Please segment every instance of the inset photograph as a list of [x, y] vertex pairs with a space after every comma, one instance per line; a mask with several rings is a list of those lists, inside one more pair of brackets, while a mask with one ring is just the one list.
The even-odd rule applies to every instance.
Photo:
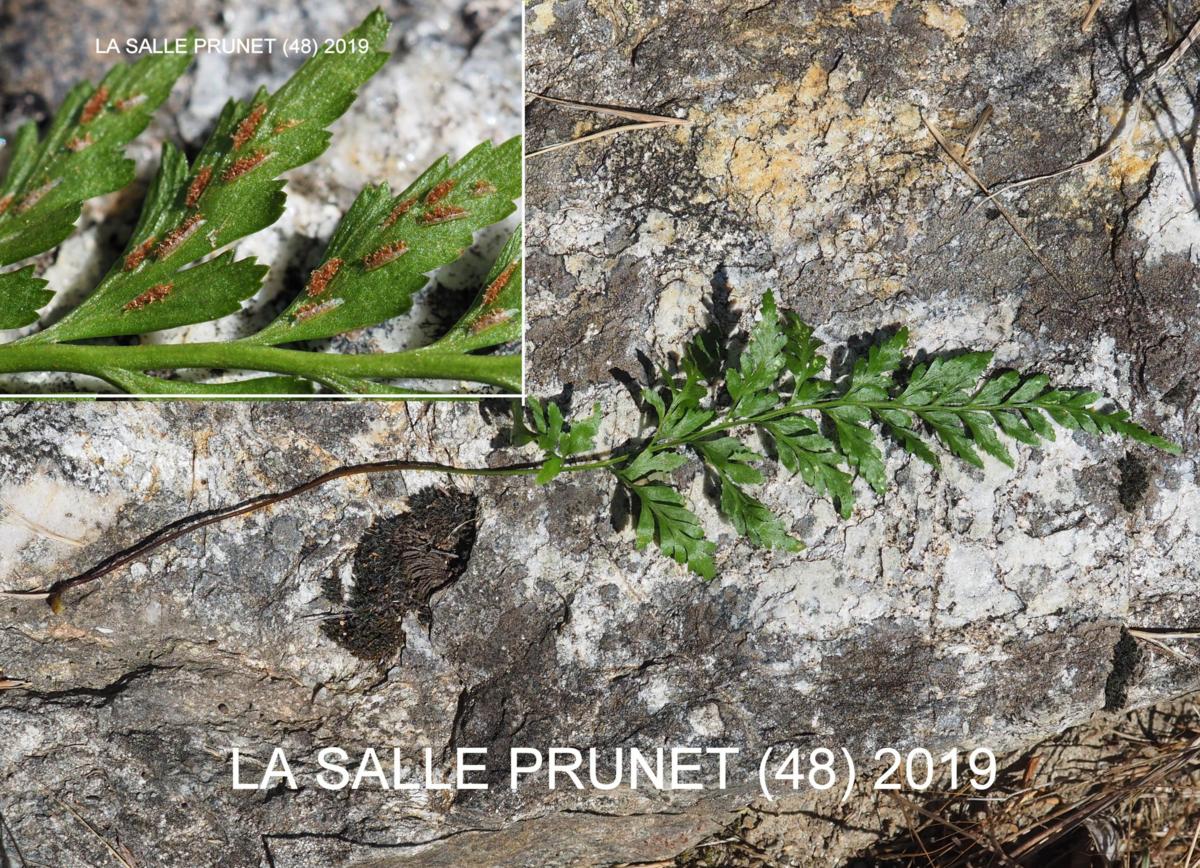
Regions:
[[61, 3], [6, 15], [0, 61], [0, 393], [12, 398], [74, 395], [217, 398], [517, 394], [521, 392], [522, 274], [519, 208], [522, 175], [520, 22], [493, 4], [461, 9], [446, 28], [426, 29], [408, 3], [375, 9], [369, 3], [285, 5], [154, 2], [127, 7]]

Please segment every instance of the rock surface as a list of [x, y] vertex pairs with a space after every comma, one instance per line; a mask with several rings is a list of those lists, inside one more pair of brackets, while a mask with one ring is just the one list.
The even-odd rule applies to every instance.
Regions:
[[[748, 759], [767, 749], [846, 747], [862, 762], [880, 747], [1018, 746], [1087, 717], [1113, 696], [1132, 706], [1198, 686], [1200, 673], [1171, 655], [1117, 656], [1122, 626], [1195, 626], [1200, 503], [1194, 460], [1070, 436], [1005, 468], [931, 470], [899, 453], [888, 454], [897, 487], [883, 500], [866, 493], [849, 522], [789, 478], [771, 479], [762, 492], [810, 546], [798, 555], [765, 554], [736, 541], [709, 504], [701, 516], [719, 545], [720, 579], [705, 586], [653, 553], [636, 553], [603, 481], [581, 475], [541, 489], [524, 480], [466, 480], [408, 473], [343, 481], [282, 506], [192, 535], [70, 599], [61, 617], [30, 601], [4, 599], [0, 668], [25, 686], [0, 692], [0, 805], [7, 837], [32, 862], [91, 865], [109, 857], [97, 833], [150, 865], [576, 865], [665, 860], [718, 829], [756, 796], [753, 759], [735, 764], [728, 791], [588, 791], [532, 785], [510, 794], [501, 766], [489, 792], [324, 792], [311, 783], [318, 748], [402, 745], [410, 762], [428, 745], [443, 781], [456, 747], [654, 747], [678, 744], [737, 745]], [[706, 302], [727, 330], [745, 330], [768, 287], [836, 344], [903, 322], [931, 353], [969, 346], [1115, 397], [1143, 421], [1195, 450], [1200, 339], [1188, 327], [1197, 303], [1189, 174], [1191, 135], [1184, 83], [1198, 63], [1190, 56], [1162, 80], [1127, 148], [1096, 165], [1001, 199], [1059, 278], [1053, 280], [992, 206], [972, 208], [970, 183], [940, 159], [922, 114], [959, 141], [986, 104], [995, 110], [968, 157], [985, 184], [1054, 170], [1093, 151], [1113, 127], [1128, 77], [1169, 45], [1161, 20], [1104, 11], [1090, 36], [1078, 33], [1076, 5], [549, 0], [526, 7], [531, 91], [688, 117], [692, 126], [627, 134], [533, 158], [529, 175], [531, 391], [604, 408], [603, 442], [632, 434], [638, 410], [612, 369], [637, 375], [640, 352], [661, 359], [706, 320]], [[0, 411], [0, 576], [5, 587], [32, 587], [74, 573], [178, 516], [288, 485], [341, 464], [399, 455], [472, 465], [520, 459], [495, 445], [504, 412], [483, 406], [9, 406]], [[429, 484], [455, 487], [478, 497], [476, 538], [465, 573], [430, 599], [430, 621], [406, 614], [404, 653], [382, 664], [360, 661], [321, 630], [336, 609], [323, 591], [331, 574], [344, 580], [363, 530]], [[784, 864], [827, 865], [869, 834], [873, 803], [794, 796], [769, 806], [772, 857]], [[282, 745], [306, 784], [262, 793], [231, 790], [229, 748], [262, 762]], [[589, 117], [534, 102], [528, 111], [533, 148], [591, 131]], [[457, 10], [426, 3], [413, 36], [460, 47]], [[702, 478], [683, 477], [702, 504]]]
[[[726, 332], [745, 332], [769, 288], [836, 347], [903, 323], [926, 352], [993, 349], [999, 364], [1044, 370], [1059, 382], [1097, 388], [1194, 451], [1200, 340], [1190, 325], [1198, 306], [1191, 80], [1199, 62], [1191, 53], [1149, 85], [1140, 115], [1121, 126], [1129, 82], [1165, 58], [1182, 34], [1123, 6], [1103, 11], [1090, 34], [1079, 32], [1079, 9], [1064, 3], [696, 3], [547, 0], [529, 8], [528, 89], [549, 96], [686, 118], [691, 125], [617, 135], [534, 157], [529, 168], [529, 354], [533, 387], [545, 395], [571, 390], [579, 408], [601, 399], [614, 421], [638, 418], [631, 395], [612, 373], [640, 374], [639, 352], [661, 360], [713, 316]], [[690, 715], [712, 702], [732, 743], [848, 746], [863, 758], [880, 746], [1018, 745], [1087, 717], [1110, 700], [1137, 705], [1195, 686], [1197, 668], [1157, 652], [1136, 666], [1114, 651], [1122, 625], [1194, 625], [1200, 542], [1196, 464], [1113, 443], [1069, 437], [1020, 459], [1016, 470], [949, 467], [940, 477], [898, 451], [888, 456], [897, 491], [862, 504], [848, 523], [785, 477], [764, 488], [810, 546], [800, 556], [765, 556], [726, 537], [722, 578], [705, 596], [723, 609], [717, 640], [705, 635], [713, 668], [689, 671], [664, 642], [642, 679], [677, 717], [668, 739], [701, 738]], [[757, 840], [784, 864], [833, 864], [876, 809], [800, 800], [764, 808], [776, 816]], [[925, 121], [955, 144], [991, 108], [966, 158], [984, 185], [1049, 174], [1103, 152], [1116, 128], [1120, 147], [1090, 164], [981, 204], [974, 183], [941, 153]], [[617, 122], [537, 100], [527, 108], [531, 150], [584, 135]], [[631, 821], [621, 859], [662, 859]], [[646, 592], [625, 567], [622, 609]], [[647, 619], [605, 614], [612, 636]], [[1036, 256], [1004, 217], [1006, 211], [1036, 251]]]

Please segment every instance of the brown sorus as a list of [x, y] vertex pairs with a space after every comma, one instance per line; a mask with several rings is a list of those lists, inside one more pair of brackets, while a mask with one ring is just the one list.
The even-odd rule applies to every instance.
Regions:
[[432, 205], [438, 202], [449, 194], [457, 184], [457, 179], [447, 179], [442, 181], [429, 190], [424, 199], [425, 205]]
[[161, 301], [170, 295], [173, 289], [174, 285], [170, 283], [159, 284], [152, 287], [124, 305], [123, 310], [128, 311], [140, 309], [148, 305]]
[[476, 197], [481, 197], [495, 193], [497, 188], [490, 182], [484, 179], [479, 179], [472, 186], [472, 195]]
[[80, 123], [85, 125], [91, 123], [102, 111], [109, 97], [109, 92], [106, 86], [101, 86], [94, 92], [85, 104], [80, 119]]
[[402, 240], [385, 245], [363, 258], [363, 265], [367, 271], [372, 271], [390, 263], [408, 251], [408, 245]]
[[505, 322], [510, 319], [512, 315], [512, 311], [506, 310], [494, 310], [477, 319], [472, 325], [470, 329], [472, 334], [478, 334], [487, 329]]
[[147, 100], [145, 94], [134, 94], [127, 98], [117, 100], [115, 106], [118, 111], [123, 113], [141, 104]]
[[235, 149], [240, 149], [254, 136], [268, 108], [265, 103], [256, 104], [247, 117], [242, 120], [234, 134], [232, 140]]
[[456, 206], [444, 205], [436, 205], [428, 210], [422, 215], [421, 220], [422, 224], [429, 225], [450, 222], [465, 217], [469, 213], [464, 209]]
[[483, 298], [483, 302], [484, 306], [492, 304], [507, 285], [512, 275], [517, 267], [517, 263], [513, 262], [506, 267], [486, 289]]
[[331, 299], [321, 302], [314, 302], [303, 304], [294, 311], [293, 316], [294, 320], [298, 322], [303, 321], [328, 312], [339, 307], [342, 303], [340, 299]]
[[0, 215], [6, 213], [13, 200], [13, 196], [11, 194], [0, 197]]
[[309, 297], [316, 297], [321, 295], [327, 290], [330, 283], [338, 273], [343, 264], [343, 260], [339, 258], [334, 258], [325, 263], [311, 273], [306, 290]]
[[171, 254], [192, 235], [203, 221], [203, 215], [198, 212], [189, 216], [178, 226], [170, 231], [154, 250], [154, 257], [160, 260]]
[[278, 134], [286, 131], [300, 125], [301, 121], [293, 119], [287, 119], [276, 124], [273, 128], [273, 133]]
[[151, 236], [139, 245], [126, 256], [124, 262], [123, 270], [127, 272], [135, 269], [142, 263], [153, 247], [156, 240], [155, 236]]
[[49, 192], [57, 185], [58, 181], [48, 181], [38, 188], [24, 195], [16, 209], [16, 213], [24, 213], [32, 208]]
[[416, 198], [410, 198], [402, 201], [395, 205], [384, 222], [383, 227], [388, 229], [393, 225], [416, 204]]
[[205, 166], [196, 176], [189, 186], [186, 198], [186, 205], [189, 209], [195, 207], [201, 197], [204, 193], [212, 178], [213, 170], [211, 166]]
[[254, 169], [267, 159], [269, 155], [267, 151], [259, 150], [252, 154], [238, 159], [221, 175], [223, 181], [230, 182]]
[[78, 153], [84, 150], [92, 144], [93, 140], [89, 132], [81, 138], [77, 136], [68, 141], [67, 147], [70, 151]]

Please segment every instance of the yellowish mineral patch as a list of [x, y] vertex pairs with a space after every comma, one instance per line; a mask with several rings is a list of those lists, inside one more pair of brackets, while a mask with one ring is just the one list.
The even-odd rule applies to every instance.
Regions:
[[856, 19], [873, 15], [880, 14], [889, 22], [898, 0], [851, 0], [851, 2], [837, 6], [822, 16], [824, 25], [846, 26], [852, 23]]
[[782, 81], [747, 98], [726, 104], [709, 114], [694, 112], [691, 119], [703, 136], [697, 166], [711, 182], [715, 193], [733, 208], [752, 216], [778, 251], [804, 261], [820, 258], [845, 281], [884, 297], [900, 290], [908, 268], [902, 253], [914, 239], [915, 228], [906, 220], [913, 186], [928, 182], [928, 176], [914, 170], [913, 152], [924, 149], [928, 141], [915, 108], [869, 97], [863, 105], [850, 106], [845, 92], [860, 75], [845, 59], [832, 73], [814, 62], [798, 82]]
[[929, 2], [924, 5], [924, 22], [928, 27], [942, 31], [952, 38], [956, 39], [962, 36], [968, 28], [968, 21], [962, 12], [958, 9], [935, 2]]
[[[1121, 184], [1135, 184], [1144, 180], [1158, 160], [1164, 145], [1155, 123], [1151, 121], [1139, 121], [1132, 130], [1132, 135], [1125, 137], [1117, 151], [1111, 155], [1109, 166], [1109, 177]], [[1108, 113], [1118, 118], [1116, 124], [1120, 122], [1119, 115], [1113, 112]]]
[[1126, 146], [1114, 154], [1110, 166], [1110, 173], [1113, 178], [1123, 184], [1137, 183], [1143, 180], [1157, 161], [1158, 155], [1153, 152], [1147, 152], [1140, 148]]
[[546, 0], [532, 7], [533, 16], [528, 26], [531, 33], [538, 34], [544, 34], [552, 27], [555, 21], [555, 14], [554, 10], [555, 0]]

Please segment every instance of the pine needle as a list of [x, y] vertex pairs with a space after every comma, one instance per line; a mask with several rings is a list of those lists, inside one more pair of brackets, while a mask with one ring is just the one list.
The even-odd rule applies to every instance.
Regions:
[[125, 868], [137, 868], [136, 864], [126, 855], [122, 853], [110, 842], [74, 807], [68, 803], [55, 797], [55, 801], [69, 812], [90, 832], [99, 840], [117, 863]]
[[969, 131], [961, 147], [961, 156], [964, 161], [978, 138], [983, 128], [990, 120], [993, 114], [993, 109], [991, 105], [987, 105], [981, 112]]
[[622, 125], [585, 135], [581, 137], [567, 141], [556, 143], [528, 153], [526, 157], [534, 157], [571, 147], [580, 145], [586, 142], [626, 132], [658, 128], [669, 125], [663, 122], [646, 122]]
[[1144, 94], [1182, 58], [1200, 36], [1200, 19], [1177, 44], [1165, 60], [1139, 77], [1144, 80], [1133, 83], [1136, 91], [1133, 97], [1124, 104], [1118, 124], [1098, 151], [1090, 157], [1054, 171], [1028, 177], [999, 185], [974, 207], [978, 207], [1005, 193], [1038, 183], [1059, 178], [1101, 162], [1116, 152], [1125, 144], [1131, 142], [1144, 100]]
[[650, 129], [666, 126], [688, 126], [692, 122], [688, 120], [599, 104], [588, 103], [551, 97], [534, 92], [527, 92], [527, 96], [533, 99], [538, 99], [573, 110], [584, 111], [626, 119], [634, 122], [591, 133], [568, 141], [556, 143], [528, 153], [527, 157], [539, 156], [594, 140], [627, 132]]
[[[922, 115], [922, 120], [939, 146], [963, 173], [987, 196], [991, 199], [992, 193], [986, 184], [977, 176], [964, 159], [955, 152], [936, 125]], [[998, 200], [995, 205], [1007, 222], [1034, 257], [1041, 265], [1054, 282], [1062, 289], [1067, 290], [1066, 286], [1012, 214]]]
[[590, 103], [551, 97], [534, 92], [526, 92], [530, 98], [538, 99], [571, 109], [615, 116], [630, 120], [651, 123], [671, 124], [683, 126], [690, 125], [690, 120], [662, 115], [658, 115], [636, 110], [624, 109], [606, 105]]

